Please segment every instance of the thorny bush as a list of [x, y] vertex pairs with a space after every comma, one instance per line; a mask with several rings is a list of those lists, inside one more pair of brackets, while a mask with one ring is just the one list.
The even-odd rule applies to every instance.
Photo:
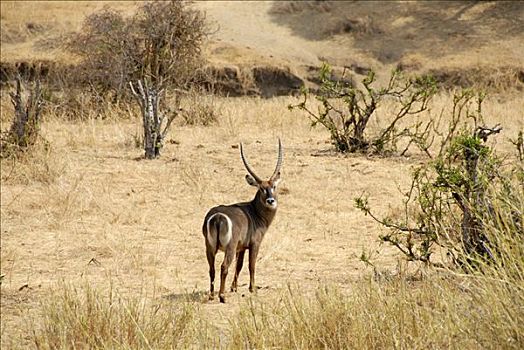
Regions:
[[[345, 81], [335, 81], [331, 79], [331, 67], [325, 63], [321, 68], [320, 75], [321, 82], [320, 91], [314, 97], [320, 104], [318, 110], [314, 111], [314, 106], [311, 102], [312, 94], [305, 87], [302, 91], [303, 100], [299, 104], [289, 106], [290, 110], [297, 108], [306, 112], [313, 126], [321, 125], [329, 131], [331, 140], [337, 151], [344, 153], [365, 152], [384, 154], [396, 151], [399, 138], [417, 139], [424, 130], [420, 129], [420, 123], [400, 131], [397, 127], [400, 120], [414, 117], [426, 110], [431, 99], [437, 90], [434, 81], [429, 77], [418, 77], [410, 78], [406, 77], [398, 70], [392, 71], [387, 87], [377, 88], [373, 86], [376, 80], [375, 72], [371, 71], [362, 81], [362, 87], [356, 87]], [[395, 102], [394, 116], [390, 123], [375, 136], [370, 136], [368, 130], [369, 124], [376, 114], [377, 109], [386, 99]]]
[[[404, 206], [399, 217], [390, 217], [380, 218], [374, 214], [366, 197], [362, 196], [355, 199], [356, 206], [387, 229], [387, 233], [380, 236], [381, 240], [396, 247], [410, 261], [419, 261], [429, 264], [436, 264], [431, 258], [437, 250], [444, 250], [452, 263], [461, 266], [468, 271], [492, 264], [503, 267], [507, 259], [516, 253], [508, 251], [515, 240], [522, 240], [524, 207], [523, 164], [509, 165], [488, 144], [488, 137], [503, 130], [499, 125], [489, 128], [483, 126], [482, 103], [484, 96], [475, 94], [471, 91], [464, 91], [454, 95], [451, 120], [448, 130], [442, 137], [440, 149], [430, 162], [414, 169], [410, 188], [404, 195]], [[364, 261], [370, 258], [363, 254]]]

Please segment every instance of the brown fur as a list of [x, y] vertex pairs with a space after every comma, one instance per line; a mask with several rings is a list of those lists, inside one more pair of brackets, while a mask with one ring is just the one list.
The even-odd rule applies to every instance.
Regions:
[[[257, 186], [258, 189], [253, 201], [213, 207], [206, 215], [202, 229], [206, 244], [206, 252], [209, 265], [210, 287], [210, 300], [214, 299], [215, 259], [218, 250], [222, 250], [225, 254], [221, 269], [221, 274], [219, 296], [220, 302], [225, 302], [225, 285], [229, 267], [236, 256], [236, 266], [234, 278], [231, 287], [232, 293], [237, 291], [238, 276], [243, 266], [245, 251], [249, 249], [249, 269], [250, 277], [249, 292], [255, 292], [255, 265], [260, 246], [266, 232], [273, 220], [278, 207], [277, 194], [277, 185], [280, 179], [281, 147], [279, 140], [279, 159], [274, 173], [268, 181], [260, 180], [243, 160], [251, 176], [246, 174], [246, 180], [250, 185]], [[212, 215], [219, 213], [227, 215], [231, 221], [231, 239], [224, 245], [220, 244], [220, 237], [227, 234], [228, 226], [227, 219], [222, 215]], [[272, 206], [267, 201], [273, 199], [276, 205]]]

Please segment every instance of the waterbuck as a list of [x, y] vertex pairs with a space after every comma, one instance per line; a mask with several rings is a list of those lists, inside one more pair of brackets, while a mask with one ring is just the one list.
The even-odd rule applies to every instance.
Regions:
[[210, 290], [209, 300], [214, 299], [215, 259], [218, 250], [224, 251], [225, 255], [221, 268], [219, 296], [220, 302], [225, 303], [225, 285], [229, 267], [236, 255], [236, 267], [233, 281], [231, 287], [231, 292], [236, 292], [238, 276], [242, 268], [245, 251], [249, 249], [249, 269], [250, 277], [249, 292], [255, 292], [255, 265], [260, 246], [266, 232], [273, 220], [277, 210], [277, 186], [280, 180], [280, 171], [282, 163], [282, 145], [279, 138], [278, 143], [278, 157], [276, 167], [270, 179], [265, 181], [256, 175], [249, 165], [244, 155], [242, 143], [240, 143], [240, 152], [241, 158], [248, 173], [245, 177], [248, 184], [258, 188], [254, 200], [230, 205], [221, 205], [210, 209], [205, 218], [202, 230], [205, 238], [207, 258], [209, 264]]

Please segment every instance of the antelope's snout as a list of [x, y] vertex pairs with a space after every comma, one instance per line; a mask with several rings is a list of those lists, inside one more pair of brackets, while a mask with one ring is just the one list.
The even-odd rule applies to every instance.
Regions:
[[277, 202], [275, 198], [271, 197], [266, 199], [266, 203], [268, 206], [273, 207], [273, 208], [277, 206]]

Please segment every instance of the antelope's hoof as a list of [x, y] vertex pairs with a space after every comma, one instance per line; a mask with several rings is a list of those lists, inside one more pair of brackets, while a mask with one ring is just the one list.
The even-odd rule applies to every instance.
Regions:
[[237, 286], [231, 286], [231, 292], [237, 292]]
[[221, 303], [225, 303], [226, 301], [225, 300], [225, 296], [221, 295], [220, 294], [219, 299]]
[[214, 293], [210, 293], [209, 296], [209, 298], [207, 299], [211, 300], [209, 301], [214, 300]]

